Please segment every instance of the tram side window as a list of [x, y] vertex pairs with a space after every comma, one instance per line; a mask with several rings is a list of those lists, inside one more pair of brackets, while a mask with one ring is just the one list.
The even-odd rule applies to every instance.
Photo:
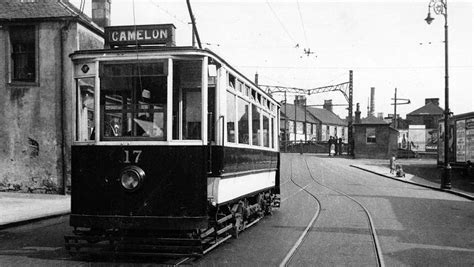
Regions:
[[271, 131], [270, 135], [271, 137], [271, 148], [274, 148], [275, 146], [275, 139], [276, 139], [274, 135], [274, 131], [275, 127], [274, 123], [274, 119], [272, 116], [271, 121], [271, 129], [270, 127]]
[[255, 105], [252, 105], [252, 145], [261, 146], [260, 135], [261, 134], [260, 129], [260, 123], [261, 125], [260, 116], [260, 112], [259, 108]]
[[242, 98], [238, 98], [238, 142], [241, 144], [249, 144], [249, 103], [243, 99]]
[[263, 116], [263, 146], [266, 147], [270, 147], [270, 125], [268, 116], [264, 115]]
[[202, 60], [176, 60], [173, 64], [173, 132], [173, 139], [178, 140], [201, 140], [202, 114]]
[[76, 96], [77, 102], [76, 115], [76, 141], [89, 141], [94, 139], [93, 133], [94, 123], [95, 107], [94, 100], [94, 96], [95, 78], [82, 78], [76, 80], [76, 89], [77, 87]]
[[166, 140], [166, 120], [167, 86], [166, 68], [164, 62], [158, 62], [111, 63], [104, 63], [100, 65], [101, 95], [100, 103], [101, 109], [101, 121], [100, 125], [101, 137], [105, 140], [112, 140], [115, 138], [124, 138], [136, 140], [148, 139], [161, 140]]
[[235, 95], [227, 91], [227, 141], [235, 143], [235, 114]]

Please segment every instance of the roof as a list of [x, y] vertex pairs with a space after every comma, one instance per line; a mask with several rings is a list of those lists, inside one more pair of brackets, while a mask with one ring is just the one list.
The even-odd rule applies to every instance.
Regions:
[[[282, 104], [281, 111], [287, 118], [291, 120], [295, 120], [295, 111], [296, 113], [296, 121], [305, 121], [311, 123], [316, 123], [321, 122], [322, 124], [335, 125], [346, 126], [347, 124], [340, 118], [334, 113], [328, 110], [324, 109], [310, 107], [306, 107], [306, 119], [305, 116], [305, 111], [303, 106], [291, 104]], [[284, 111], [286, 106], [286, 112]]]
[[76, 19], [85, 25], [98, 33], [103, 34], [103, 29], [93, 22], [91, 18], [86, 15], [67, 0], [37, 0], [34, 2], [20, 2], [20, 0], [0, 0], [0, 22], [13, 22], [24, 21], [47, 20]]
[[451, 119], [455, 120], [466, 119], [474, 119], [474, 112], [467, 112], [469, 113], [458, 114], [452, 117]]
[[336, 125], [347, 126], [347, 123], [334, 113], [333, 112], [326, 109], [323, 109], [310, 107], [309, 106], [308, 111], [320, 121], [324, 124]]
[[435, 104], [431, 102], [430, 102], [424, 106], [413, 111], [407, 114], [407, 116], [428, 115], [443, 115], [444, 111], [442, 108]]
[[[317, 123], [317, 122], [307, 111], [305, 119], [305, 111], [303, 106], [291, 104], [282, 104], [280, 112], [285, 115], [283, 116], [291, 120], [301, 121], [305, 121], [309, 123]], [[296, 115], [296, 120], [295, 118]]]
[[361, 124], [378, 125], [386, 125], [391, 124], [381, 119], [377, 118], [374, 116], [370, 116], [366, 118], [362, 118], [360, 123], [354, 123], [357, 124]]

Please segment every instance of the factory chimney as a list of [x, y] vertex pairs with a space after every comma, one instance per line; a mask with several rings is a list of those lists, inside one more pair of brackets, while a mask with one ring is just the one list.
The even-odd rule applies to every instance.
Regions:
[[375, 93], [375, 87], [371, 87], [370, 103], [370, 107], [369, 116], [374, 116], [375, 112], [375, 101], [374, 97]]

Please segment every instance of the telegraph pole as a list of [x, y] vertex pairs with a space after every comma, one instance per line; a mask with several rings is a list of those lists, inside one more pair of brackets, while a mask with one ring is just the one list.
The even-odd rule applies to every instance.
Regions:
[[397, 109], [396, 111], [397, 107], [397, 88], [395, 88], [394, 101], [394, 116], [393, 120], [394, 128], [397, 129]]
[[349, 90], [348, 105], [349, 103], [348, 112], [348, 141], [349, 149], [348, 153], [349, 155], [353, 155], [353, 128], [352, 130], [353, 122], [353, 106], [352, 108], [353, 102], [353, 72], [351, 69], [349, 72]]

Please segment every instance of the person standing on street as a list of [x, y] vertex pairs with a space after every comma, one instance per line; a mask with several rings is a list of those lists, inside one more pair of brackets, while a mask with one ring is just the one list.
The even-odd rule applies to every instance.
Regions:
[[333, 138], [331, 135], [328, 141], [328, 155], [331, 156], [331, 147], [333, 142]]
[[342, 138], [339, 138], [338, 141], [338, 146], [337, 144], [338, 150], [337, 148], [338, 154], [338, 155], [342, 155]]

